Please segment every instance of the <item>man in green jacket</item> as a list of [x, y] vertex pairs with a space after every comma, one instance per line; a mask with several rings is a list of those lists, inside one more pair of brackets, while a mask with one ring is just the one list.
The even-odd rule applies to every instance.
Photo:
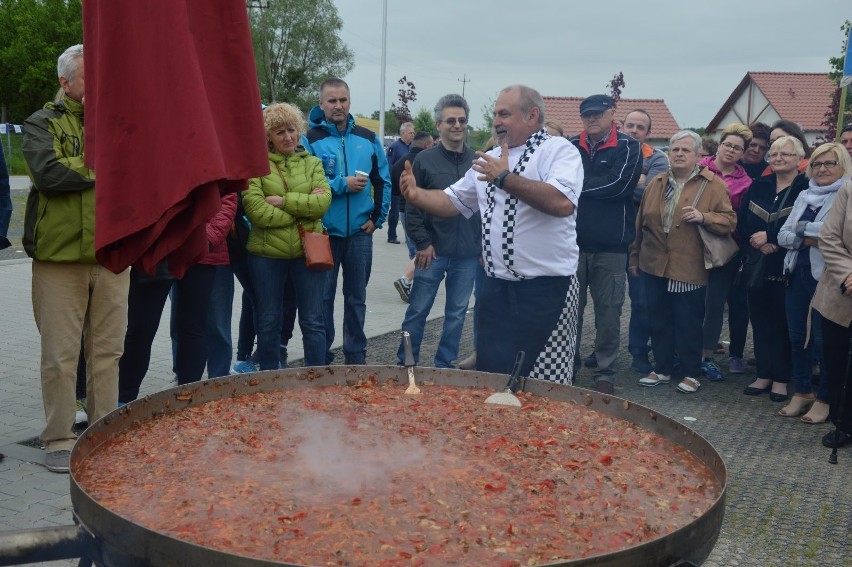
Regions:
[[128, 269], [117, 275], [97, 264], [94, 246], [95, 173], [84, 165], [83, 105], [84, 88], [83, 45], [76, 45], [67, 49], [58, 59], [57, 69], [62, 95], [58, 102], [49, 102], [25, 121], [23, 152], [33, 183], [27, 201], [23, 245], [32, 259], [32, 296], [34, 317], [41, 336], [41, 379], [46, 425], [41, 437], [47, 452], [45, 464], [53, 472], [68, 472], [70, 451], [76, 439], [73, 429], [76, 410], [75, 388], [81, 335], [87, 364], [87, 409], [90, 423], [116, 408], [118, 396], [118, 366], [127, 325]]

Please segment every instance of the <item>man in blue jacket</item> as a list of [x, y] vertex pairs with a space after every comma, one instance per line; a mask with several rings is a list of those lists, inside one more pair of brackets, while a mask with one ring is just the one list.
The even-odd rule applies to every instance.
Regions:
[[343, 268], [344, 313], [343, 322], [343, 347], [346, 364], [365, 364], [367, 340], [364, 331], [366, 308], [366, 289], [371, 272], [373, 241], [372, 233], [383, 225], [389, 208], [391, 189], [388, 164], [380, 139], [372, 132], [354, 123], [354, 119], [349, 112], [351, 102], [349, 88], [343, 80], [332, 78], [321, 83], [319, 104], [312, 109], [309, 116], [310, 129], [307, 134], [308, 150], [315, 156], [324, 157], [326, 172], [333, 195], [331, 206], [322, 220], [329, 233], [335, 265], [328, 273], [323, 302], [328, 351], [326, 357], [328, 365], [334, 361], [330, 348], [335, 337], [334, 320], [334, 303], [339, 269]]
[[577, 240], [580, 250], [578, 274], [580, 300], [577, 333], [578, 341], [582, 335], [582, 317], [586, 302], [587, 286], [594, 302], [596, 332], [594, 353], [586, 362], [587, 366], [596, 367], [595, 388], [602, 393], [613, 394], [613, 364], [619, 351], [621, 310], [625, 297], [627, 250], [634, 238], [633, 195], [641, 174], [642, 163], [639, 142], [617, 130], [614, 123], [614, 102], [608, 95], [589, 96], [581, 102], [580, 112], [585, 130], [571, 140], [582, 156], [584, 172], [583, 186], [578, 205], [577, 228]]

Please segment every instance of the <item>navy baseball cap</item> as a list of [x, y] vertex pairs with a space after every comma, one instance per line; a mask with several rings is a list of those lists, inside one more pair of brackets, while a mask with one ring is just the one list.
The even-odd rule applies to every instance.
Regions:
[[583, 100], [580, 105], [580, 114], [581, 116], [588, 113], [593, 113], [602, 112], [614, 108], [613, 99], [609, 96], [601, 94], [597, 94], [588, 97]]

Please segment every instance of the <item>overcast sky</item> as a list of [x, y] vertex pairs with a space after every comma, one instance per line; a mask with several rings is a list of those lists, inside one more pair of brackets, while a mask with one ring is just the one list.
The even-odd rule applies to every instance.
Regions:
[[[464, 90], [474, 126], [483, 126], [482, 110], [502, 87], [517, 83], [529, 85], [545, 96], [583, 96], [607, 92], [606, 85], [619, 70], [625, 74], [624, 98], [663, 98], [681, 127], [705, 127], [748, 71], [828, 72], [828, 57], [839, 56], [843, 38], [840, 26], [852, 16], [851, 0], [822, 0], [808, 4], [800, 0], [719, 0], [708, 2], [657, 0], [642, 2], [622, 0], [596, 1], [543, 0], [388, 0], [386, 108], [397, 101], [398, 79], [404, 75], [416, 85], [417, 100], [410, 106], [413, 115], [421, 108], [431, 108], [441, 95]], [[352, 113], [368, 115], [379, 108], [382, 34], [382, 0], [334, 0], [344, 23], [340, 36], [355, 54], [355, 67], [345, 78], [351, 89]]]

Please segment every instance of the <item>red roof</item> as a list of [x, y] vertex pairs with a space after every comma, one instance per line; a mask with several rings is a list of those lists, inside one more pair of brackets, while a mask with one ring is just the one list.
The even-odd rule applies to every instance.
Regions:
[[[636, 99], [622, 98], [618, 103], [615, 115], [616, 120], [624, 120], [627, 114], [633, 110], [640, 108], [646, 111], [651, 116], [652, 122], [651, 138], [667, 139], [681, 129], [663, 99]], [[583, 129], [579, 109], [580, 104], [585, 97], [567, 97], [543, 96], [545, 107], [545, 120], [557, 120], [562, 126], [565, 133], [568, 137], [578, 135]]]
[[706, 130], [710, 132], [722, 126], [720, 122], [752, 82], [757, 87], [780, 117], [800, 125], [806, 131], [812, 130], [822, 131], [826, 129], [822, 124], [825, 118], [825, 113], [830, 105], [832, 95], [838, 86], [824, 73], [762, 72], [748, 72], [725, 102], [721, 108], [708, 125]]

